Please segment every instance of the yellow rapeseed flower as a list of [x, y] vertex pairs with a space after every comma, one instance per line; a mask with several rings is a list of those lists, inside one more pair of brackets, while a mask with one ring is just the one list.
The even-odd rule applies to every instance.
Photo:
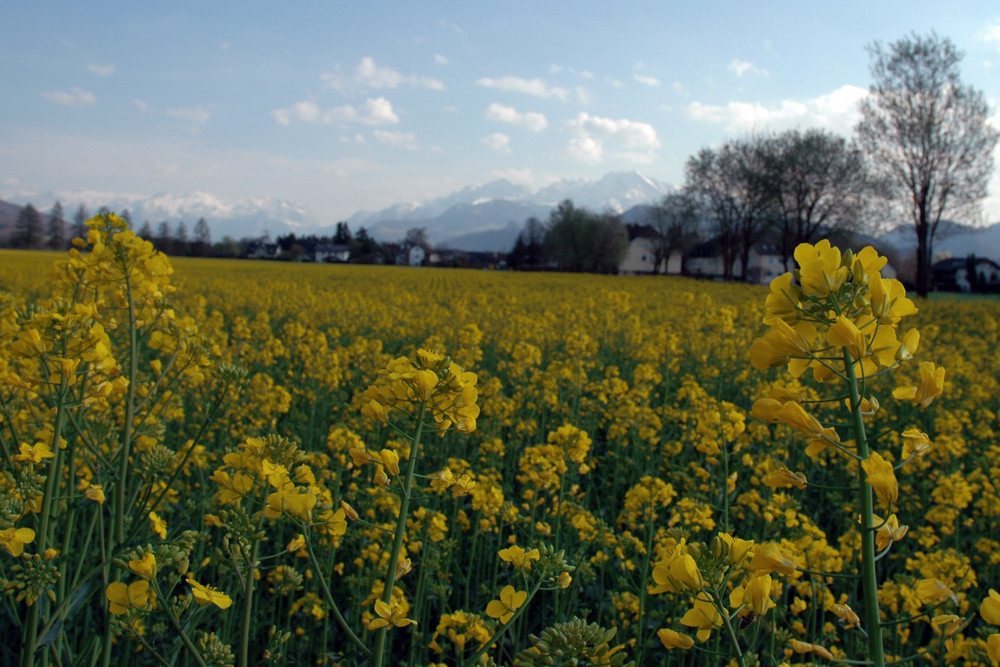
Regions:
[[510, 547], [499, 551], [499, 555], [502, 560], [506, 562], [510, 562], [516, 569], [523, 570], [530, 570], [532, 561], [540, 559], [540, 554], [537, 548], [526, 551], [518, 545], [514, 545]]
[[11, 528], [0, 530], [0, 545], [4, 546], [12, 556], [20, 556], [23, 552], [24, 545], [33, 542], [35, 538], [35, 531], [30, 528]]
[[693, 607], [687, 611], [680, 621], [683, 625], [693, 628], [697, 628], [696, 636], [699, 642], [704, 642], [709, 638], [713, 629], [722, 627], [723, 619], [720, 613], [706, 593], [702, 592], [694, 598]]
[[866, 460], [862, 461], [861, 465], [866, 474], [866, 481], [872, 488], [879, 499], [888, 505], [894, 504], [898, 497], [898, 484], [894, 473], [892, 464], [884, 459], [879, 453], [873, 451]]
[[398, 603], [394, 602], [387, 604], [381, 600], [377, 600], [374, 604], [374, 608], [377, 618], [373, 619], [369, 624], [369, 628], [373, 630], [391, 626], [401, 628], [410, 625], [416, 625], [416, 621], [406, 618], [405, 614]]
[[199, 606], [203, 606], [212, 604], [223, 610], [228, 609], [232, 603], [232, 599], [226, 594], [208, 585], [203, 585], [189, 577], [186, 582], [192, 587], [192, 594], [195, 601]]
[[165, 521], [157, 515], [155, 511], [150, 511], [148, 515], [153, 532], [157, 534], [160, 538], [165, 540], [167, 535], [167, 525]]
[[919, 366], [920, 382], [919, 386], [899, 386], [893, 392], [893, 397], [899, 400], [909, 400], [925, 408], [929, 406], [935, 399], [943, 394], [945, 374], [945, 368], [936, 366], [933, 362], [921, 362]]
[[131, 571], [137, 574], [144, 579], [154, 579], [157, 569], [157, 563], [154, 554], [147, 552], [139, 559], [131, 559], [128, 564]]
[[980, 616], [988, 623], [995, 626], [1000, 626], [1000, 593], [990, 588], [988, 597], [983, 600], [980, 606]]
[[109, 602], [109, 612], [115, 615], [124, 615], [129, 609], [145, 607], [149, 602], [151, 595], [149, 582], [145, 580], [140, 580], [128, 585], [122, 582], [113, 582], [106, 587], [106, 597]]
[[694, 639], [687, 634], [678, 632], [668, 628], [658, 630], [657, 635], [666, 649], [679, 649], [686, 650], [691, 648], [694, 644]]
[[517, 609], [523, 605], [527, 598], [527, 591], [516, 591], [513, 586], [507, 585], [500, 592], [499, 600], [493, 600], [487, 605], [486, 614], [492, 618], [499, 619], [502, 624], [506, 624], [513, 616]]

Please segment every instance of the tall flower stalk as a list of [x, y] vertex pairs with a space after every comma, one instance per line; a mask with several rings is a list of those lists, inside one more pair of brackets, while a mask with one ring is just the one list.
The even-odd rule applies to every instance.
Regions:
[[[846, 439], [807, 410], [798, 392], [776, 384], [766, 397], [756, 400], [751, 414], [771, 423], [783, 423], [807, 438], [806, 454], [814, 459], [831, 452], [846, 463], [846, 472], [854, 477], [857, 489], [855, 510], [861, 527], [861, 546], [858, 563], [863, 602], [863, 623], [846, 604], [832, 609], [850, 627], [860, 626], [865, 633], [868, 664], [886, 665], [878, 596], [877, 550], [886, 551], [907, 532], [905, 526], [900, 528], [893, 513], [884, 521], [875, 516], [875, 497], [890, 513], [897, 500], [898, 488], [893, 466], [874, 449], [866, 431], [865, 417], [875, 414], [880, 407], [871, 382], [913, 357], [919, 341], [919, 333], [912, 329], [900, 337], [898, 327], [901, 319], [917, 311], [900, 282], [880, 275], [887, 261], [869, 246], [857, 253], [843, 252], [823, 240], [815, 245], [801, 244], [794, 253], [798, 268], [773, 280], [766, 302], [764, 322], [769, 328], [750, 348], [751, 364], [760, 369], [784, 366], [794, 379], [810, 372], [818, 384], [841, 384], [844, 400], [836, 399], [846, 413], [836, 421], [847, 424]], [[919, 387], [898, 387], [892, 393], [893, 398], [926, 406], [943, 391], [944, 371], [927, 362], [920, 365], [924, 380]], [[905, 450], [898, 460], [908, 459]]]

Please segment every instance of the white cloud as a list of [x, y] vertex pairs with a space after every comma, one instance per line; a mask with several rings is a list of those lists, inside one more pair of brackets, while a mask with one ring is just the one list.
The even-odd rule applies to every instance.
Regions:
[[575, 119], [569, 122], [569, 128], [579, 135], [571, 140], [568, 152], [570, 156], [585, 161], [602, 162], [604, 153], [603, 140], [609, 140], [621, 146], [625, 150], [616, 154], [618, 156], [632, 161], [646, 163], [652, 161], [656, 149], [661, 146], [655, 130], [650, 124], [626, 119], [614, 119], [594, 116], [582, 111]]
[[449, 64], [449, 59], [441, 54], [435, 54], [434, 59], [437, 64], [441, 65], [445, 65]]
[[580, 136], [572, 139], [567, 149], [567, 154], [572, 158], [581, 162], [598, 163], [603, 162], [603, 147], [601, 142], [589, 136]]
[[635, 72], [633, 75], [634, 80], [638, 82], [643, 85], [651, 87], [661, 87], [661, 82], [657, 78], [640, 74]]
[[344, 105], [324, 111], [313, 101], [302, 101], [285, 108], [275, 110], [271, 112], [276, 121], [279, 125], [288, 126], [295, 122], [323, 124], [340, 123], [391, 124], [399, 123], [399, 119], [393, 110], [390, 101], [382, 97], [373, 99], [369, 98], [361, 106]]
[[174, 177], [181, 173], [181, 167], [178, 163], [170, 161], [163, 162], [154, 160], [153, 167], [156, 172], [165, 177]]
[[85, 91], [77, 87], [73, 87], [70, 91], [44, 91], [40, 93], [42, 97], [59, 105], [80, 107], [92, 105], [96, 103], [96, 97], [94, 93], [89, 91]]
[[671, 86], [675, 93], [683, 97], [690, 97], [690, 93], [689, 93], [684, 85], [680, 82], [674, 82]]
[[107, 65], [102, 65], [91, 63], [86, 66], [89, 71], [100, 76], [107, 77], [114, 73], [115, 69], [115, 65], [111, 64]]
[[993, 22], [978, 33], [977, 37], [981, 40], [992, 44], [1000, 50], [1000, 22]]
[[549, 67], [549, 74], [558, 74], [564, 71], [579, 77], [589, 80], [596, 78], [594, 74], [588, 70], [578, 70], [572, 67], [568, 67], [553, 63]]
[[857, 104], [867, 93], [866, 89], [846, 84], [831, 93], [802, 101], [787, 99], [775, 105], [766, 106], [757, 102], [730, 102], [725, 105], [708, 105], [693, 101], [687, 108], [687, 115], [693, 119], [724, 125], [729, 132], [743, 132], [766, 129], [780, 130], [798, 127], [819, 126], [843, 134], [850, 134], [858, 119]]
[[654, 87], [660, 87], [661, 83], [657, 78], [639, 73], [644, 67], [644, 63], [638, 62], [634, 68], [633, 76], [634, 80], [645, 86]]
[[414, 150], [420, 147], [413, 133], [405, 133], [396, 131], [374, 130], [373, 135], [377, 141], [384, 144]]
[[372, 89], [394, 89], [402, 85], [406, 85], [434, 90], [444, 90], [445, 86], [440, 80], [416, 75], [405, 75], [391, 68], [378, 66], [371, 57], [364, 57], [355, 69], [351, 76], [346, 76], [340, 71], [339, 66], [332, 72], [323, 74], [321, 78], [325, 86], [342, 93], [349, 94]]
[[187, 108], [181, 108], [164, 110], [165, 114], [172, 117], [193, 122], [197, 124], [204, 125], [211, 117], [213, 106], [199, 106]]
[[509, 154], [511, 151], [510, 144], [510, 138], [508, 135], [501, 133], [493, 133], [482, 138], [480, 141], [489, 148], [496, 151]]
[[759, 68], [755, 66], [750, 62], [737, 59], [733, 59], [727, 67], [728, 71], [735, 73], [738, 77], [742, 77], [744, 74], [748, 73], [756, 74], [761, 76], [768, 77], [770, 73], [765, 69]]
[[511, 107], [496, 103], [492, 103], [484, 113], [484, 119], [516, 125], [517, 125], [536, 132], [542, 131], [548, 126], [548, 122], [546, 118], [543, 114], [536, 112], [530, 112], [522, 113]]
[[556, 98], [564, 101], [568, 99], [570, 95], [567, 89], [556, 86], [550, 86], [539, 78], [527, 79], [511, 76], [503, 76], [498, 78], [481, 78], [476, 81], [476, 85], [507, 91], [519, 92], [545, 98]]
[[130, 103], [134, 106], [140, 111], [144, 113], [150, 111], [150, 107], [145, 101], [138, 99], [132, 99]]

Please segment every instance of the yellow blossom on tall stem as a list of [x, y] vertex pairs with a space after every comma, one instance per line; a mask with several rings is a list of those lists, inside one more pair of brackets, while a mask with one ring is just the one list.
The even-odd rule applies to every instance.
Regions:
[[373, 630], [389, 627], [395, 627], [400, 628], [416, 624], [416, 622], [406, 617], [399, 604], [395, 602], [388, 604], [378, 599], [375, 603], [374, 608], [377, 618], [373, 619], [369, 624], [369, 628]]
[[524, 603], [528, 595], [527, 591], [516, 591], [512, 585], [506, 585], [501, 591], [498, 600], [491, 601], [487, 606], [486, 612], [489, 617], [498, 619], [503, 624], [509, 622], [516, 612]]
[[657, 635], [666, 649], [679, 649], [686, 650], [691, 648], [694, 644], [694, 639], [686, 634], [678, 632], [668, 628], [658, 630]]
[[23, 553], [24, 545], [33, 542], [36, 535], [34, 530], [30, 528], [11, 528], [0, 530], [0, 545], [6, 548], [11, 555], [17, 557]]
[[127, 585], [122, 582], [113, 582], [106, 587], [106, 597], [109, 603], [109, 611], [115, 615], [123, 615], [129, 610], [135, 608], [143, 608], [149, 603], [151, 595], [149, 582], [145, 580], [140, 580]]
[[187, 578], [187, 583], [192, 587], [192, 595], [196, 603], [200, 606], [211, 604], [223, 610], [227, 609], [232, 605], [232, 600], [228, 595], [209, 585], [202, 585], [191, 578]]
[[[817, 382], [841, 381], [846, 386], [846, 420], [849, 433], [846, 440], [802, 407], [800, 399], [769, 395], [756, 401], [751, 414], [770, 423], [784, 423], [810, 439], [806, 452], [811, 458], [831, 447], [847, 461], [859, 479], [856, 511], [861, 524], [860, 567], [869, 660], [879, 667], [886, 665], [876, 571], [876, 545], [881, 552], [907, 532], [893, 516], [875, 526], [873, 494], [888, 507], [898, 500], [898, 486], [892, 464], [870, 448], [865, 422], [879, 410], [877, 398], [865, 396], [869, 381], [913, 356], [921, 338], [912, 328], [900, 340], [897, 330], [900, 319], [917, 312], [900, 282], [880, 276], [887, 261], [871, 248], [842, 253], [825, 239], [815, 244], [801, 244], [794, 251], [797, 269], [774, 280], [765, 304], [764, 323], [769, 329], [750, 346], [750, 362], [759, 369], [787, 364], [789, 374], [797, 378], [810, 368]], [[919, 385], [897, 387], [892, 397], [926, 407], [943, 392], [944, 370], [929, 362], [922, 362]], [[771, 547], [758, 548], [750, 568], [767, 572]], [[904, 437], [904, 461], [926, 445], [908, 432]], [[860, 618], [845, 605], [832, 607], [850, 628], [860, 624]], [[767, 479], [771, 486], [797, 485], [795, 478], [783, 473]]]

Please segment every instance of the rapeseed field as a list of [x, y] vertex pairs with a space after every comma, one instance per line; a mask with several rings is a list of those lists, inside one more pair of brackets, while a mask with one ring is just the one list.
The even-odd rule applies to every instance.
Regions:
[[0, 252], [0, 589], [3, 593], [1, 663], [14, 665], [694, 665], [871, 664], [1000, 665], [1000, 472], [999, 301], [910, 300], [898, 282], [881, 276], [884, 260], [869, 248], [853, 256], [819, 242], [796, 250], [798, 269], [765, 288], [668, 277], [628, 277], [166, 258], [111, 214], [91, 219], [88, 239], [68, 254]]

